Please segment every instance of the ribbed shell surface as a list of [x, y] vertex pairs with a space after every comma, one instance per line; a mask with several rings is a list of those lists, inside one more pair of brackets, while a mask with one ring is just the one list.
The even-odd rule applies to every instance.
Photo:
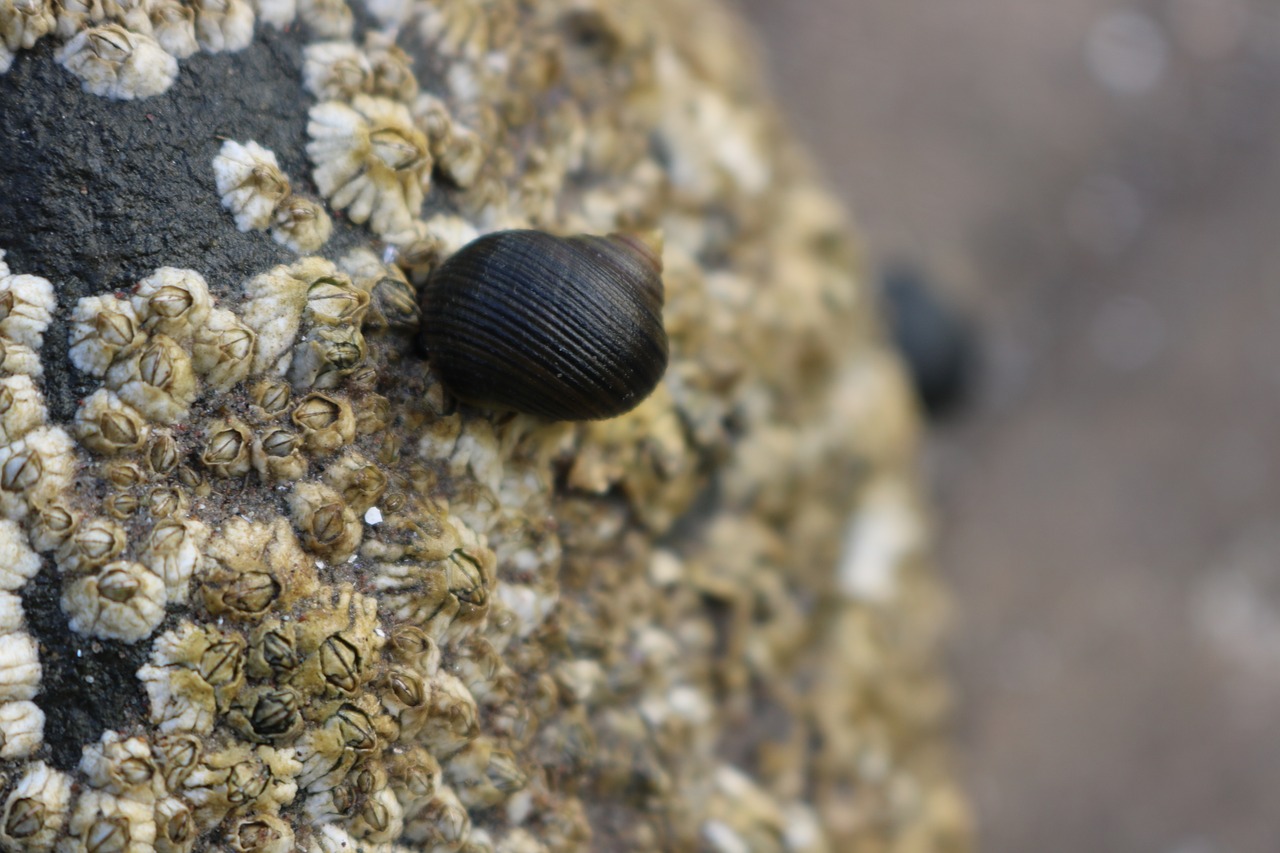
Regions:
[[623, 413], [638, 405], [660, 381], [668, 361], [668, 342], [662, 323], [663, 290], [658, 259], [628, 238], [588, 236], [563, 238], [535, 231], [505, 231], [482, 236], [453, 255], [432, 275], [422, 293], [423, 335], [433, 369], [456, 395], [470, 402], [515, 410], [556, 420], [604, 419]]

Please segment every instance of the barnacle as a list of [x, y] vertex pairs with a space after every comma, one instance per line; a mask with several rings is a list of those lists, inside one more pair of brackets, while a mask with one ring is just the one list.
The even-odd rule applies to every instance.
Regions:
[[45, 715], [35, 703], [28, 701], [12, 701], [0, 703], [0, 758], [10, 759], [30, 757], [42, 744], [45, 720]]
[[41, 563], [39, 556], [31, 549], [23, 532], [17, 523], [9, 520], [0, 520], [0, 589], [16, 591], [39, 572]]
[[37, 41], [54, 28], [55, 18], [49, 0], [4, 0], [0, 5], [0, 73], [7, 72], [17, 50], [33, 48]]
[[313, 42], [304, 49], [303, 78], [306, 89], [321, 100], [349, 100], [360, 92], [366, 92], [373, 73], [372, 65], [363, 51], [353, 43], [344, 40]]
[[31, 508], [46, 504], [70, 487], [76, 466], [73, 442], [62, 428], [44, 426], [32, 430], [16, 441], [0, 447], [0, 513], [11, 519], [23, 519]]
[[246, 0], [193, 0], [196, 39], [202, 49], [209, 52], [232, 52], [241, 50], [249, 45], [253, 35], [254, 11]]
[[155, 0], [150, 5], [149, 16], [153, 37], [164, 50], [178, 59], [184, 59], [195, 53], [199, 47], [196, 37], [194, 12], [191, 7], [185, 5], [177, 0]]
[[192, 352], [192, 366], [208, 386], [217, 391], [227, 391], [248, 377], [256, 344], [256, 334], [232, 312], [224, 309], [212, 309], [207, 321], [196, 330]]
[[285, 373], [291, 360], [290, 350], [301, 326], [312, 288], [330, 283], [341, 285], [345, 278], [330, 261], [308, 256], [289, 266], [278, 266], [245, 282], [244, 289], [247, 300], [242, 321], [257, 333], [258, 339], [252, 370], [254, 374], [268, 372], [280, 376]]
[[165, 424], [176, 423], [185, 417], [198, 392], [198, 385], [190, 358], [185, 350], [171, 338], [162, 334], [151, 337], [144, 347], [135, 353], [117, 361], [109, 368], [106, 378], [108, 387], [114, 389], [119, 397], [150, 420]]
[[317, 186], [335, 208], [346, 210], [350, 220], [359, 223], [368, 222], [376, 234], [387, 235], [405, 230], [420, 209], [430, 174], [431, 160], [425, 136], [415, 128], [407, 108], [402, 103], [357, 93], [349, 104], [332, 100], [319, 103], [310, 110], [308, 154], [316, 168], [313, 173]]
[[248, 473], [252, 466], [251, 453], [253, 438], [248, 426], [235, 419], [214, 421], [206, 429], [207, 440], [200, 457], [203, 464], [216, 476], [227, 477], [239, 477]]
[[8, 702], [33, 699], [37, 694], [42, 674], [37, 645], [31, 636], [23, 632], [15, 632], [0, 636], [0, 702]]
[[299, 401], [292, 414], [292, 420], [302, 431], [305, 446], [319, 454], [330, 453], [339, 449], [353, 440], [355, 432], [355, 417], [350, 405], [345, 399], [318, 393], [311, 393]]
[[51, 321], [56, 302], [52, 284], [46, 279], [31, 275], [6, 275], [0, 278], [0, 337], [38, 351], [43, 344], [43, 334]]
[[57, 57], [61, 64], [82, 80], [85, 92], [120, 100], [150, 97], [165, 92], [177, 76], [177, 62], [151, 36], [130, 32], [118, 24], [107, 24], [81, 31], [61, 48]]
[[205, 323], [209, 315], [211, 304], [208, 288], [203, 276], [193, 270], [164, 266], [139, 282], [134, 290], [130, 300], [142, 328], [152, 334], [162, 334], [185, 345]]
[[302, 442], [300, 436], [285, 429], [272, 427], [255, 436], [252, 451], [253, 466], [265, 481], [281, 480], [288, 481], [299, 479], [305, 475], [308, 467], [307, 459], [301, 451]]
[[72, 778], [66, 774], [51, 768], [41, 760], [30, 764], [5, 801], [0, 833], [0, 839], [6, 848], [45, 852], [51, 850], [66, 822], [69, 814], [72, 794]]
[[143, 853], [154, 849], [155, 827], [153, 810], [150, 804], [90, 788], [83, 791], [75, 802], [67, 826], [68, 835], [87, 850], [119, 850], [123, 853]]
[[223, 206], [233, 214], [239, 231], [264, 230], [271, 224], [276, 207], [291, 193], [288, 177], [281, 171], [274, 153], [251, 140], [246, 143], [226, 140], [213, 161], [215, 181]]
[[312, 594], [317, 586], [315, 566], [302, 549], [289, 523], [284, 518], [276, 518], [271, 523], [251, 522], [241, 518], [231, 518], [210, 542], [205, 553], [210, 559], [199, 584], [205, 605], [215, 615], [225, 615], [233, 618], [254, 619], [273, 606], [283, 606]]
[[0, 336], [0, 373], [27, 376], [39, 378], [43, 375], [43, 366], [37, 352], [22, 344], [6, 340]]
[[119, 523], [107, 518], [96, 517], [83, 520], [76, 526], [75, 530], [60, 546], [57, 553], [57, 563], [61, 571], [71, 573], [81, 573], [90, 571], [106, 564], [122, 553], [126, 543], [126, 533]]
[[345, 0], [298, 0], [298, 14], [302, 21], [316, 34], [324, 38], [341, 39], [350, 38], [354, 25], [354, 17]]
[[136, 312], [129, 301], [108, 295], [81, 298], [72, 313], [69, 358], [78, 369], [95, 376], [103, 377], [117, 356], [126, 355], [141, 345], [145, 339]]
[[74, 433], [83, 444], [99, 454], [107, 455], [139, 449], [146, 440], [149, 426], [134, 409], [123, 402], [111, 391], [100, 389], [86, 399], [78, 410], [75, 418]]
[[159, 511], [153, 496], [152, 505], [152, 515], [159, 518], [146, 536], [140, 558], [151, 571], [163, 580], [168, 601], [174, 604], [185, 604], [189, 596], [190, 580], [195, 570], [202, 563], [202, 549], [209, 536], [208, 528], [198, 520], [175, 518], [177, 507], [170, 509], [167, 514]]
[[297, 0], [254, 0], [253, 7], [257, 14], [257, 19], [278, 29], [286, 29], [297, 16]]
[[364, 52], [371, 67], [366, 89], [367, 93], [397, 100], [407, 104], [413, 102], [418, 92], [418, 81], [413, 72], [411, 60], [404, 50], [397, 46], [394, 39], [386, 33], [370, 30], [365, 35]]
[[89, 636], [135, 642], [148, 637], [162, 622], [167, 599], [164, 582], [139, 563], [128, 561], [116, 561], [105, 565], [94, 573], [76, 577], [63, 589], [62, 610], [67, 613], [71, 630]]
[[314, 252], [321, 248], [332, 234], [332, 221], [322, 205], [310, 199], [291, 194], [277, 206], [271, 229], [272, 236], [275, 241], [298, 253]]
[[198, 835], [191, 808], [179, 798], [170, 796], [158, 801], [155, 808], [156, 838], [155, 846], [158, 853], [188, 853], [195, 845]]
[[337, 492], [330, 488], [316, 483], [299, 483], [291, 492], [289, 502], [294, 522], [300, 533], [303, 545], [312, 552], [334, 560], [342, 560], [353, 554], [359, 545], [362, 529], [356, 515]]
[[98, 743], [87, 745], [83, 752], [79, 768], [94, 788], [102, 790], [119, 797], [142, 801], [151, 801], [164, 793], [164, 782], [154, 760], [150, 746], [146, 740], [137, 736], [125, 738], [119, 732], [108, 730], [103, 733]]

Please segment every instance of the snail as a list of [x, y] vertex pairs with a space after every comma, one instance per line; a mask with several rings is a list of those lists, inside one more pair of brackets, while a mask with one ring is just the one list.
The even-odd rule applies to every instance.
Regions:
[[422, 291], [422, 337], [432, 366], [448, 389], [464, 401], [560, 420], [606, 419], [629, 411], [646, 398], [661, 379], [668, 361], [668, 340], [662, 324], [663, 291], [660, 250], [638, 235], [559, 237], [530, 229], [490, 233], [464, 246], [432, 274]]

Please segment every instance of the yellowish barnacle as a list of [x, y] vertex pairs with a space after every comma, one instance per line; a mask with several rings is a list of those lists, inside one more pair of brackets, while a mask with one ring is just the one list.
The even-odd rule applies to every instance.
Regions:
[[141, 345], [145, 339], [136, 313], [131, 303], [111, 295], [81, 298], [72, 313], [69, 358], [78, 369], [94, 376], [104, 376], [112, 362], [119, 356], [128, 354]]
[[190, 359], [185, 350], [174, 340], [161, 333], [152, 337], [141, 350], [114, 363], [107, 372], [107, 385], [116, 391], [117, 395], [150, 420], [166, 424], [176, 423], [186, 416], [198, 393], [198, 385]]
[[252, 466], [251, 453], [253, 438], [251, 431], [245, 424], [234, 418], [214, 421], [206, 429], [206, 440], [200, 457], [202, 462], [215, 476], [226, 477], [242, 477], [250, 471]]
[[178, 59], [188, 58], [199, 49], [195, 31], [195, 17], [193, 9], [176, 0], [155, 0], [150, 5], [148, 14], [152, 30], [152, 35], [164, 50]]
[[32, 637], [24, 632], [16, 632], [0, 636], [0, 702], [7, 702], [33, 699], [38, 691], [42, 672], [37, 646]]
[[429, 682], [430, 709], [418, 738], [419, 742], [439, 758], [443, 759], [454, 754], [479, 734], [479, 712], [474, 698], [461, 680], [446, 672], [440, 671]]
[[313, 173], [317, 186], [335, 208], [346, 210], [350, 219], [358, 224], [368, 222], [376, 234], [384, 236], [407, 229], [421, 207], [430, 175], [431, 159], [425, 136], [414, 127], [408, 110], [403, 104], [383, 98], [359, 94], [354, 96], [350, 104], [333, 100], [320, 103], [310, 109], [308, 154], [316, 167]]
[[58, 51], [57, 59], [69, 71], [81, 79], [84, 90], [92, 94], [122, 100], [151, 97], [165, 92], [177, 76], [177, 61], [150, 36], [131, 32], [118, 24], [106, 24], [80, 31]]
[[272, 238], [278, 243], [297, 253], [315, 252], [324, 245], [332, 234], [332, 221], [322, 205], [314, 200], [296, 195], [290, 195], [277, 206], [271, 229]]
[[87, 787], [80, 794], [74, 805], [67, 827], [68, 835], [79, 843], [75, 847], [89, 851], [119, 851], [123, 853], [147, 853], [154, 850], [155, 834], [153, 803], [139, 801]]
[[364, 53], [370, 63], [371, 71], [365, 91], [371, 94], [393, 99], [408, 104], [413, 102], [418, 93], [418, 84], [409, 56], [396, 43], [394, 37], [385, 32], [370, 30], [365, 35]]
[[21, 527], [15, 521], [0, 520], [0, 590], [18, 591], [40, 571], [41, 559], [32, 549]]
[[139, 669], [138, 675], [149, 695], [152, 721], [165, 733], [187, 732], [205, 735], [211, 730], [216, 714], [229, 708], [244, 683], [245, 640], [238, 633], [222, 632], [185, 622], [175, 630], [165, 632], [155, 642], [150, 663]]
[[38, 750], [43, 742], [45, 715], [35, 703], [27, 701], [0, 702], [0, 758], [9, 759], [28, 758]]
[[131, 303], [143, 329], [148, 333], [166, 335], [178, 342], [187, 344], [208, 319], [211, 307], [211, 298], [204, 277], [194, 270], [170, 267], [161, 267], [138, 283], [130, 299]]
[[256, 814], [241, 819], [230, 826], [227, 832], [227, 839], [231, 848], [236, 853], [291, 853], [295, 849], [293, 828], [286, 821], [276, 816], [267, 814]]
[[107, 564], [95, 572], [74, 578], [63, 588], [62, 609], [68, 616], [71, 630], [88, 636], [134, 642], [150, 636], [163, 620], [166, 601], [166, 591], [163, 581], [141, 564], [130, 561], [118, 561]]
[[244, 690], [228, 713], [227, 721], [246, 738], [259, 743], [279, 744], [292, 742], [302, 730], [303, 720], [300, 710], [304, 701], [302, 694], [291, 686], [260, 685]]
[[157, 801], [154, 816], [156, 827], [156, 840], [155, 844], [157, 853], [188, 853], [193, 849], [198, 836], [191, 808], [178, 797], [170, 796]]
[[245, 282], [244, 289], [247, 301], [244, 307], [243, 321], [259, 335], [252, 369], [254, 373], [270, 373], [280, 377], [286, 372], [292, 357], [291, 352], [305, 313], [311, 318], [316, 312], [308, 306], [314, 290], [327, 284], [350, 288], [350, 283], [332, 262], [316, 257], [306, 257], [289, 266], [278, 266]]
[[73, 441], [60, 427], [38, 427], [16, 441], [0, 447], [0, 513], [10, 519], [23, 519], [32, 507], [44, 505], [69, 489], [76, 469]]
[[295, 348], [289, 378], [295, 387], [327, 389], [336, 387], [359, 366], [366, 353], [365, 341], [359, 329], [353, 327], [317, 327], [300, 340]]
[[158, 767], [164, 779], [166, 787], [170, 792], [180, 790], [186, 779], [198, 764], [203, 751], [204, 740], [191, 734], [180, 733], [176, 734], [162, 734], [153, 739], [153, 752]]
[[449, 760], [444, 777], [467, 808], [489, 808], [504, 801], [527, 784], [527, 776], [521, 769], [510, 751], [497, 746], [487, 738], [481, 737], [472, 741]]
[[384, 642], [378, 631], [377, 601], [369, 597], [355, 594], [348, 584], [338, 590], [337, 600], [324, 608], [323, 612], [297, 626], [297, 651], [300, 663], [291, 683], [311, 694], [322, 694], [332, 697], [355, 697], [375, 673], [378, 654]]
[[37, 552], [44, 553], [57, 549], [72, 535], [79, 522], [79, 516], [61, 495], [36, 502], [29, 519], [30, 544]]
[[315, 41], [304, 48], [303, 76], [305, 88], [320, 100], [349, 100], [358, 93], [368, 91], [373, 69], [368, 57], [352, 41]]
[[251, 411], [255, 418], [260, 421], [268, 421], [278, 418], [290, 410], [292, 387], [286, 382], [279, 380], [263, 380], [254, 384], [250, 389]]
[[350, 403], [344, 398], [314, 392], [301, 399], [293, 411], [292, 420], [302, 431], [304, 443], [307, 448], [318, 454], [331, 453], [350, 443], [355, 437], [355, 418]]
[[[189, 506], [189, 498], [186, 492], [181, 487], [169, 485], [162, 485], [152, 488], [146, 495], [145, 505], [153, 519], [166, 519], [177, 515], [186, 511]], [[185, 601], [185, 597], [175, 597], [171, 589], [169, 598], [176, 603]]]
[[215, 183], [225, 209], [233, 213], [239, 231], [264, 230], [270, 226], [275, 209], [290, 193], [289, 179], [280, 168], [274, 153], [252, 140], [245, 143], [227, 139], [222, 145], [218, 155], [212, 160]]
[[65, 825], [70, 809], [72, 793], [72, 778], [66, 774], [51, 768], [41, 760], [27, 765], [24, 773], [6, 799], [0, 825], [0, 840], [6, 849], [49, 853]]
[[299, 532], [303, 546], [311, 552], [336, 561], [344, 560], [355, 552], [359, 545], [362, 533], [362, 527], [356, 515], [337, 492], [326, 486], [316, 483], [298, 483], [290, 494], [289, 503], [294, 523]]
[[417, 276], [419, 272], [428, 272], [442, 261], [454, 254], [463, 246], [477, 238], [480, 234], [467, 220], [459, 216], [440, 213], [432, 216], [426, 220], [414, 220], [404, 230], [388, 235], [386, 239], [401, 249], [396, 262], [408, 270], [416, 284], [421, 284]]
[[277, 427], [271, 427], [255, 435], [252, 450], [253, 466], [264, 481], [291, 481], [300, 479], [306, 474], [308, 465], [306, 456], [301, 452], [302, 442], [299, 434]]
[[213, 390], [226, 392], [249, 376], [257, 335], [233, 313], [224, 309], [212, 309], [206, 322], [196, 329], [192, 351], [192, 364], [194, 369]]
[[382, 469], [358, 453], [350, 452], [330, 465], [324, 472], [324, 482], [337, 492], [355, 514], [361, 516], [381, 498], [388, 486], [388, 478]]
[[455, 123], [447, 140], [442, 143], [436, 156], [435, 166], [451, 183], [461, 188], [468, 188], [474, 185], [484, 165], [487, 153], [483, 142], [479, 135]]
[[419, 33], [424, 42], [432, 45], [448, 58], [477, 60], [489, 51], [492, 43], [489, 19], [485, 8], [467, 0], [442, 0], [427, 7], [422, 7], [418, 25]]
[[0, 337], [0, 374], [19, 375], [40, 378], [43, 374], [43, 366], [37, 352], [29, 347]]
[[58, 550], [57, 563], [60, 570], [69, 573], [85, 573], [98, 568], [113, 560], [122, 553], [126, 544], [126, 535], [124, 529], [117, 522], [105, 517], [87, 518], [77, 526], [74, 533], [65, 540]]
[[448, 786], [442, 786], [423, 806], [406, 815], [402, 837], [408, 841], [423, 845], [430, 849], [457, 850], [465, 843], [471, 832], [471, 823], [469, 814], [454, 792]]
[[245, 0], [192, 0], [195, 13], [195, 30], [197, 42], [205, 52], [237, 52], [248, 46], [252, 40], [255, 16], [252, 6]]
[[357, 762], [376, 754], [394, 730], [394, 724], [375, 707], [377, 700], [365, 693], [355, 701], [340, 703], [320, 725], [307, 728], [297, 742], [296, 755], [302, 767], [297, 779], [300, 789], [309, 793], [318, 793], [331, 790], [343, 782]]
[[17, 632], [23, 628], [24, 620], [24, 615], [20, 596], [10, 592], [0, 592], [0, 635]]
[[303, 23], [319, 37], [331, 39], [349, 39], [354, 26], [354, 17], [345, 0], [298, 0], [298, 14]]
[[105, 389], [99, 389], [83, 401], [76, 413], [73, 429], [76, 436], [86, 447], [104, 456], [139, 449], [147, 438], [148, 424], [133, 408], [125, 403], [114, 393]]
[[[176, 604], [185, 604], [189, 598], [191, 577], [202, 559], [202, 549], [209, 536], [208, 527], [196, 519], [183, 519], [176, 517], [177, 505], [169, 510], [168, 516], [157, 515], [158, 506], [153, 494], [152, 515], [159, 518], [144, 539], [140, 559], [150, 570], [164, 581], [168, 602]], [[174, 497], [173, 501], [176, 505], [180, 498]]]
[[349, 830], [354, 837], [367, 843], [380, 844], [390, 843], [398, 839], [403, 829], [403, 810], [394, 793], [388, 787], [381, 787], [367, 794], [349, 821]]
[[307, 289], [304, 319], [308, 324], [315, 326], [325, 326], [339, 329], [359, 326], [368, 308], [370, 294], [356, 286], [344, 273], [319, 277], [312, 281]]
[[236, 517], [228, 520], [218, 535], [212, 539], [206, 551], [210, 559], [200, 580], [200, 587], [206, 608], [215, 615], [254, 620], [273, 606], [287, 607], [293, 602], [312, 595], [318, 584], [314, 562], [302, 549], [289, 523], [284, 518], [276, 518], [270, 523], [252, 522]]
[[56, 21], [50, 0], [4, 0], [0, 5], [0, 74], [7, 72], [17, 50], [32, 48], [38, 40], [53, 30]]
[[150, 745], [144, 738], [136, 736], [126, 738], [117, 731], [108, 730], [103, 732], [98, 742], [84, 747], [79, 769], [93, 787], [121, 797], [147, 802], [153, 801], [165, 792], [164, 781], [153, 757]]

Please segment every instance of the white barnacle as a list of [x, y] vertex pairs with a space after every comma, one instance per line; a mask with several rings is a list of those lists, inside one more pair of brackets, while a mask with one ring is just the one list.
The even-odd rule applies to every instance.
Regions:
[[138, 412], [124, 402], [114, 393], [105, 389], [99, 389], [87, 398], [78, 409], [74, 421], [73, 430], [77, 438], [89, 449], [103, 455], [111, 455], [124, 451], [138, 450], [146, 440], [149, 428], [146, 422]]
[[373, 72], [372, 66], [367, 56], [352, 41], [316, 41], [304, 49], [303, 77], [305, 88], [320, 100], [350, 100], [358, 93], [366, 91]]
[[168, 424], [174, 423], [185, 417], [198, 392], [198, 384], [187, 352], [167, 335], [156, 335], [139, 351], [114, 363], [108, 371], [106, 379], [108, 387], [114, 389], [120, 398], [131, 405], [151, 421]]
[[[436, 157], [436, 168], [452, 183], [461, 188], [471, 187], [475, 182], [485, 161], [487, 153], [479, 135], [472, 131], [459, 125], [453, 125], [448, 139], [440, 145]], [[438, 150], [433, 145], [433, 153]]]
[[16, 440], [47, 421], [47, 412], [42, 394], [29, 376], [19, 375], [0, 379], [0, 444], [6, 444]]
[[89, 572], [115, 559], [124, 549], [127, 539], [124, 529], [114, 520], [104, 517], [91, 517], [80, 522], [73, 533], [58, 548], [56, 559], [59, 571], [73, 574]]
[[289, 366], [292, 348], [300, 326], [311, 285], [322, 279], [345, 278], [330, 261], [316, 257], [306, 257], [289, 266], [277, 266], [246, 281], [243, 289], [247, 299], [242, 319], [258, 336], [252, 368], [254, 374], [269, 373], [282, 377]]
[[47, 279], [32, 275], [8, 275], [0, 279], [0, 337], [39, 351], [43, 342], [43, 334], [51, 321], [56, 302], [53, 286]]
[[153, 36], [164, 50], [179, 59], [184, 59], [194, 54], [199, 48], [196, 38], [193, 9], [175, 0], [156, 0], [150, 4], [149, 17]]
[[0, 636], [17, 632], [23, 628], [24, 616], [21, 597], [13, 592], [0, 592]]
[[45, 715], [35, 703], [28, 701], [0, 702], [0, 758], [11, 759], [30, 757], [43, 743]]
[[34, 429], [16, 441], [0, 447], [0, 514], [10, 519], [23, 519], [32, 507], [38, 507], [52, 500], [70, 487], [76, 468], [74, 444], [65, 431], [58, 427], [43, 426]]
[[80, 298], [72, 314], [69, 357], [75, 367], [94, 376], [103, 377], [116, 356], [130, 353], [144, 342], [145, 336], [140, 327], [139, 319], [131, 303], [111, 295]]
[[334, 39], [350, 39], [354, 26], [354, 17], [345, 0], [298, 0], [298, 13], [302, 21], [319, 37]]
[[297, 253], [314, 252], [326, 243], [332, 232], [332, 221], [322, 205], [314, 200], [291, 194], [279, 204], [275, 212], [271, 233], [275, 241]]
[[39, 689], [42, 673], [37, 644], [31, 636], [23, 631], [0, 636], [0, 701], [30, 700], [34, 698]]
[[72, 791], [72, 777], [38, 761], [27, 765], [26, 771], [5, 800], [3, 815], [0, 821], [0, 840], [6, 850], [17, 850], [47, 853], [52, 849], [66, 822], [70, 807]]
[[142, 561], [155, 574], [164, 580], [168, 601], [177, 604], [186, 604], [190, 594], [190, 580], [196, 568], [200, 564], [202, 549], [210, 534], [206, 525], [195, 519], [161, 518], [146, 536], [141, 556]]
[[43, 366], [37, 352], [29, 347], [0, 337], [0, 374], [17, 375], [39, 378], [43, 376]]
[[412, 102], [418, 93], [419, 84], [413, 72], [411, 60], [404, 50], [399, 47], [391, 34], [369, 30], [366, 34], [364, 49], [372, 68], [372, 74], [367, 91], [372, 94], [399, 100], [407, 104]]
[[387, 235], [407, 229], [421, 206], [430, 177], [431, 159], [425, 136], [414, 126], [407, 107], [390, 99], [356, 94], [350, 105], [339, 101], [326, 101], [312, 107], [309, 113], [307, 153], [315, 165], [313, 175], [317, 186], [335, 208], [346, 209], [350, 219], [358, 224], [368, 222], [376, 234]]
[[119, 100], [150, 97], [165, 92], [177, 76], [177, 60], [165, 51], [151, 36], [130, 32], [118, 24], [107, 24], [82, 31], [63, 46], [57, 55], [58, 61], [69, 71], [79, 77], [86, 92]]
[[163, 733], [187, 732], [204, 735], [211, 731], [218, 710], [215, 689], [201, 674], [194, 661], [183, 658], [181, 652], [195, 628], [188, 623], [177, 631], [166, 632], [157, 638], [153, 648], [152, 661], [139, 669], [137, 675], [148, 695], [150, 707], [150, 720]]
[[448, 258], [464, 246], [479, 237], [479, 232], [465, 219], [456, 215], [440, 213], [425, 220], [415, 220], [405, 230], [386, 236], [388, 241], [402, 248], [402, 254], [429, 254], [433, 264]]
[[152, 803], [119, 796], [93, 788], [83, 790], [75, 804], [67, 827], [69, 837], [77, 842], [74, 846], [68, 845], [67, 850], [106, 851], [118, 851], [122, 853], [153, 853], [156, 833]]
[[69, 618], [69, 627], [77, 633], [100, 638], [136, 642], [150, 636], [163, 620], [166, 597], [164, 582], [141, 564], [129, 561], [117, 561], [108, 564], [95, 573], [74, 578], [65, 588], [62, 597], [62, 608]]
[[295, 839], [292, 826], [282, 818], [268, 814], [254, 814], [236, 821], [226, 830], [226, 836], [234, 853], [292, 853], [295, 849]]
[[93, 787], [118, 796], [145, 802], [153, 801], [164, 793], [165, 785], [149, 744], [144, 738], [136, 736], [125, 738], [119, 732], [108, 730], [103, 732], [99, 741], [83, 747], [79, 769]]
[[268, 229], [277, 206], [290, 192], [289, 180], [280, 168], [275, 154], [251, 139], [246, 144], [227, 139], [213, 161], [215, 181], [223, 206], [233, 214], [238, 229], [243, 232]]
[[189, 853], [194, 847], [199, 835], [191, 808], [180, 798], [171, 796], [160, 799], [155, 808], [156, 838], [156, 853]]
[[253, 9], [246, 0], [194, 0], [196, 40], [205, 52], [236, 52], [246, 47], [251, 43], [255, 18]]
[[297, 15], [297, 0], [253, 0], [253, 4], [259, 20], [266, 24], [270, 24], [278, 29], [284, 29], [292, 23]]
[[212, 388], [219, 391], [227, 391], [248, 377], [258, 336], [232, 312], [225, 309], [212, 309], [206, 322], [196, 332], [192, 352], [192, 366]]
[[163, 334], [180, 343], [187, 344], [207, 319], [212, 304], [205, 278], [194, 270], [162, 266], [136, 285], [130, 300], [143, 329], [152, 334]]
[[56, 33], [62, 40], [69, 40], [92, 24], [102, 23], [107, 16], [101, 0], [61, 0], [54, 8], [56, 19]]

